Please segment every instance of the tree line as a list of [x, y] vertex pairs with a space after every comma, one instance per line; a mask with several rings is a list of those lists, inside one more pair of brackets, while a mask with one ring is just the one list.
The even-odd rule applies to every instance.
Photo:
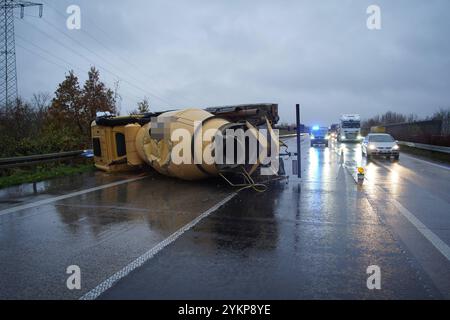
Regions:
[[[430, 116], [420, 119], [417, 115], [412, 113], [407, 115], [391, 111], [387, 111], [386, 113], [378, 115], [365, 119], [361, 121], [361, 127], [367, 131], [373, 126], [377, 126], [391, 124], [404, 123], [408, 123], [420, 121], [425, 120], [443, 120], [450, 119], [450, 108], [441, 108], [436, 111]], [[295, 128], [295, 123], [282, 122], [276, 126], [278, 127], [285, 128]]]
[[423, 120], [444, 120], [450, 118], [450, 108], [447, 109], [441, 108], [430, 116], [423, 119], [419, 119], [419, 117], [415, 114], [410, 114], [406, 115], [390, 111], [380, 115], [376, 115], [370, 118], [366, 119], [361, 122], [361, 127], [364, 128], [369, 129], [373, 126], [386, 125], [391, 124], [404, 123], [408, 123], [415, 122]]
[[[24, 101], [20, 98], [13, 104], [0, 107], [0, 157], [8, 157], [85, 149], [90, 147], [90, 125], [98, 111], [107, 111], [117, 115], [120, 111], [117, 105], [118, 96], [117, 92], [109, 88], [101, 81], [99, 71], [93, 66], [89, 71], [87, 79], [81, 87], [78, 78], [73, 71], [69, 71], [62, 82], [58, 86], [53, 97], [47, 93], [34, 94], [30, 101]], [[132, 113], [148, 112], [150, 108], [148, 99], [144, 98]]]

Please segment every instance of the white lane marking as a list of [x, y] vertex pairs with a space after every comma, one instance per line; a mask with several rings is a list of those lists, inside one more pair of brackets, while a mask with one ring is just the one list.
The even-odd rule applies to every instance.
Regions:
[[450, 247], [443, 241], [434, 233], [429, 229], [418, 219], [398, 201], [394, 199], [392, 199], [394, 205], [409, 222], [414, 225], [419, 232], [427, 239], [428, 239], [435, 248], [450, 262]]
[[143, 265], [148, 260], [155, 256], [160, 251], [173, 242], [203, 219], [232, 199], [238, 193], [232, 193], [212, 207], [207, 210], [193, 220], [176, 231], [168, 237], [149, 250], [119, 271], [82, 296], [79, 300], [93, 300], [100, 296], [104, 292], [113, 286], [118, 281], [126, 276], [135, 269]]
[[[407, 220], [416, 227], [417, 230], [427, 239], [428, 239], [433, 246], [450, 262], [450, 247], [434, 233], [429, 229], [427, 227], [399, 202], [396, 199], [392, 198], [392, 201], [394, 205]], [[377, 162], [380, 166], [392, 172], [396, 172], [392, 168], [383, 165]], [[384, 192], [388, 195], [381, 187], [378, 188]]]
[[450, 170], [450, 167], [438, 164], [428, 161], [416, 158], [408, 155], [402, 154], [402, 156], [406, 156], [408, 158], [413, 159], [411, 160], [416, 161], [428, 164], [442, 169], [449, 170]]
[[87, 189], [82, 190], [75, 192], [38, 201], [22, 205], [16, 206], [2, 210], [0, 210], [0, 216], [7, 214], [13, 213], [18, 211], [28, 209], [39, 206], [48, 204], [57, 201], [73, 197], [84, 194], [111, 187], [123, 184], [140, 180], [145, 178], [148, 176], [140, 176], [142, 177], [133, 178], [119, 181], [99, 186]]

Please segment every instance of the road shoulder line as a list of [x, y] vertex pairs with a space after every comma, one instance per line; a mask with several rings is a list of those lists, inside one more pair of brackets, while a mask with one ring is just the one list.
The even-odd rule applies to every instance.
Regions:
[[16, 212], [22, 210], [28, 209], [39, 206], [44, 205], [61, 200], [92, 192], [103, 189], [113, 187], [119, 185], [136, 181], [146, 178], [148, 176], [141, 176], [139, 177], [133, 178], [119, 181], [110, 183], [103, 185], [91, 188], [78, 191], [63, 195], [37, 201], [1, 210], [0, 211], [0, 216]]
[[409, 155], [402, 153], [402, 156], [406, 156], [408, 158], [413, 159], [411, 160], [420, 162], [425, 163], [432, 166], [446, 170], [450, 170], [450, 167], [443, 165], [430, 161], [422, 159]]
[[450, 247], [428, 228], [407, 209], [399, 202], [396, 199], [392, 198], [392, 202], [394, 205], [407, 220], [416, 227], [416, 229], [442, 254], [450, 262]]
[[[407, 209], [397, 200], [393, 197], [389, 197], [391, 198], [393, 204], [397, 209], [429, 242], [450, 262], [450, 247], [433, 232], [424, 224], [412, 213]], [[392, 169], [378, 162], [377, 163], [378, 166], [387, 170], [391, 172], [395, 172]], [[377, 187], [389, 196], [380, 186]]]

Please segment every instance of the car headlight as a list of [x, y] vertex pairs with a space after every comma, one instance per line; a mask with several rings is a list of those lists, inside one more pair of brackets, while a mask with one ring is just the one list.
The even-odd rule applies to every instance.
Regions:
[[358, 135], [357, 138], [359, 140], [363, 140], [363, 137], [360, 135]]
[[398, 150], [399, 148], [399, 146], [397, 145], [395, 145], [391, 148], [394, 150]]
[[368, 146], [370, 150], [375, 150], [376, 149], [375, 145], [372, 145], [372, 144]]
[[326, 135], [325, 138], [327, 140], [331, 137], [328, 135]]

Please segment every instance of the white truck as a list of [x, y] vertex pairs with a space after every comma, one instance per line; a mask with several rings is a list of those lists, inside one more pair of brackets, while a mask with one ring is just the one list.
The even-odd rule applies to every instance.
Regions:
[[340, 142], [360, 142], [363, 138], [360, 133], [360, 116], [357, 114], [345, 114], [341, 116], [341, 117], [337, 135], [337, 140]]

